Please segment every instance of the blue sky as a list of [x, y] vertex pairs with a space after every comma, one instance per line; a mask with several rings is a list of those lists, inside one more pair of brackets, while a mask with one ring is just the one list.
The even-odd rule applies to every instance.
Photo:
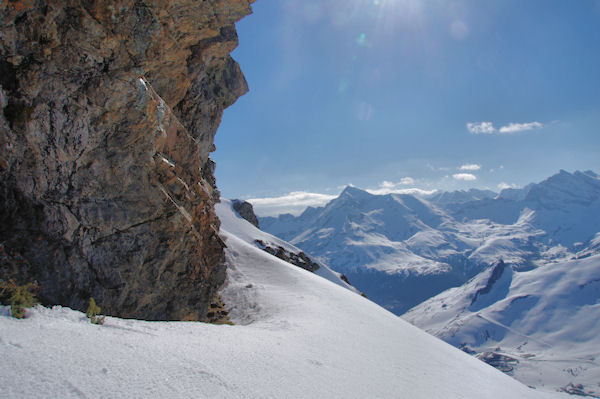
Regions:
[[[404, 190], [451, 190], [475, 187], [494, 189], [540, 181], [562, 169], [600, 171], [600, 0], [485, 0], [259, 0], [253, 5], [254, 13], [237, 24], [240, 45], [234, 52], [251, 90], [226, 111], [216, 137], [217, 184], [225, 198], [263, 199], [275, 209], [283, 203], [320, 203], [338, 194], [347, 183], [376, 192]], [[258, 213], [270, 213], [266, 205]]]

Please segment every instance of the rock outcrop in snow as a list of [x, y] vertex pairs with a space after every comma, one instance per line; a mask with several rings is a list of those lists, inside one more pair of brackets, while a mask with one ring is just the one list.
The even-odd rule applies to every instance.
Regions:
[[248, 202], [240, 200], [232, 200], [232, 205], [234, 209], [241, 217], [249, 222], [256, 227], [259, 228], [259, 222], [257, 217], [254, 212], [252, 204]]
[[219, 223], [213, 208], [218, 196], [213, 175], [214, 163], [208, 158], [223, 110], [248, 90], [238, 64], [228, 54], [238, 45], [234, 23], [251, 12], [249, 0], [133, 0], [101, 1], [13, 0], [1, 2], [0, 18], [0, 241], [8, 258], [0, 264], [0, 279], [12, 278], [20, 282], [35, 278], [41, 286], [39, 297], [46, 304], [63, 304], [81, 310], [92, 296], [107, 314], [144, 319], [203, 319], [225, 277], [223, 244], [218, 235]]

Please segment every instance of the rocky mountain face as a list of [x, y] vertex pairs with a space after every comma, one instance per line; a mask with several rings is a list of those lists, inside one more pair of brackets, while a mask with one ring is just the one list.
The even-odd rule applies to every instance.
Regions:
[[219, 221], [213, 210], [219, 195], [213, 175], [214, 164], [209, 157], [223, 110], [248, 90], [238, 65], [228, 54], [238, 45], [234, 23], [251, 12], [250, 0], [119, 0], [107, 2], [99, 0], [4, 0], [0, 9], [0, 106], [0, 279], [37, 280], [41, 302], [83, 309], [92, 296], [107, 315], [154, 320], [204, 320], [225, 277], [223, 243], [218, 235]]
[[232, 205], [235, 211], [244, 219], [249, 222], [256, 227], [259, 228], [259, 222], [257, 217], [254, 212], [252, 204], [248, 202], [240, 200], [232, 200]]

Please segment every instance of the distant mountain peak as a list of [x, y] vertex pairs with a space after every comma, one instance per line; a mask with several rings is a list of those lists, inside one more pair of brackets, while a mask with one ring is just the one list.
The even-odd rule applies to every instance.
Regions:
[[340, 193], [339, 197], [349, 196], [352, 197], [358, 197], [356, 196], [364, 197], [368, 197], [373, 195], [371, 194], [366, 191], [354, 186], [349, 185], [344, 188], [344, 190]]
[[468, 202], [494, 198], [499, 194], [494, 191], [472, 188], [467, 190], [458, 190], [449, 192], [445, 191], [436, 193], [427, 197], [428, 200], [434, 203], [439, 204], [466, 203]]

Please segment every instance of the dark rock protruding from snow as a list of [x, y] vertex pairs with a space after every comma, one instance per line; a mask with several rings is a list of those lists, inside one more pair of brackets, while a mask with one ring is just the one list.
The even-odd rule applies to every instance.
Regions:
[[259, 228], [259, 222], [257, 217], [254, 212], [252, 204], [245, 201], [240, 200], [232, 200], [232, 205], [234, 209], [238, 214], [241, 217], [249, 222], [256, 227]]
[[[261, 240], [254, 240], [258, 247], [271, 254], [289, 263], [304, 269], [311, 272], [314, 272], [319, 269], [320, 266], [315, 262], [310, 259], [304, 252], [295, 253], [287, 250], [281, 246], [274, 248], [268, 245]], [[350, 285], [347, 279], [343, 280]]]
[[472, 305], [476, 302], [479, 297], [489, 293], [494, 285], [500, 278], [504, 272], [506, 267], [505, 263], [501, 259], [493, 268], [490, 276], [485, 286], [479, 289], [475, 294], [472, 299], [471, 304]]

